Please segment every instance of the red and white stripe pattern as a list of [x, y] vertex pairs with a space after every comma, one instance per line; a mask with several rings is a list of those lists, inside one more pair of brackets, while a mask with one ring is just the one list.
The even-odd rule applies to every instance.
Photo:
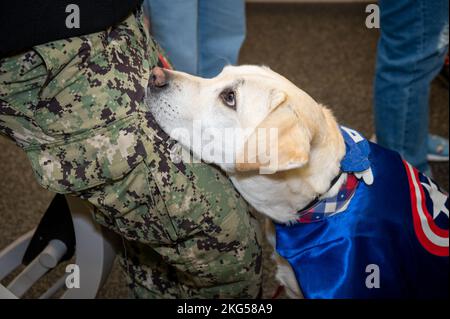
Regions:
[[[419, 178], [418, 171], [407, 162], [403, 160], [408, 178], [410, 189], [410, 194], [412, 211], [414, 228], [417, 237], [421, 245], [430, 253], [439, 256], [449, 256], [449, 233], [448, 229], [443, 229], [437, 226], [432, 216], [428, 211], [426, 204], [426, 199], [424, 190]], [[431, 191], [440, 191], [436, 189]]]

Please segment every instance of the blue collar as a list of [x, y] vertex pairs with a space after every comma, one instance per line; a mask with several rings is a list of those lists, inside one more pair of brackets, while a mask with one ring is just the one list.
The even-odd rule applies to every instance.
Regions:
[[302, 209], [296, 212], [298, 216], [297, 222], [304, 223], [308, 223], [322, 220], [333, 215], [346, 205], [353, 195], [358, 185], [359, 181], [353, 173], [365, 171], [370, 168], [369, 153], [370, 155], [370, 147], [368, 141], [358, 132], [341, 125], [341, 133], [344, 139], [346, 148], [346, 152], [340, 164], [340, 174], [331, 182], [330, 189], [343, 173], [347, 173], [347, 180], [340, 188], [338, 192], [335, 196], [321, 200], [316, 198]]
[[308, 205], [308, 207], [296, 213], [298, 217], [295, 222], [304, 223], [308, 223], [320, 221], [324, 219], [332, 216], [339, 212], [346, 206], [353, 196], [360, 181], [352, 174], [347, 174], [345, 182], [341, 186], [338, 192], [335, 196], [326, 198], [321, 200], [317, 200], [315, 203]]

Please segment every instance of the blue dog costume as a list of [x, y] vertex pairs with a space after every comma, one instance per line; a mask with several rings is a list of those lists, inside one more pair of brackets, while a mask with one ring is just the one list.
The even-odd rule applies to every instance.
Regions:
[[[449, 298], [449, 228], [448, 197], [431, 179], [420, 173], [396, 153], [369, 142], [356, 132], [346, 128], [341, 129], [346, 145], [346, 154], [341, 163], [341, 171], [348, 174], [347, 179], [336, 197], [315, 203], [314, 206], [298, 212], [298, 223], [291, 225], [276, 224], [276, 251], [289, 262], [293, 269], [300, 287], [305, 298]], [[370, 186], [357, 179], [353, 173], [372, 170], [373, 182]]]

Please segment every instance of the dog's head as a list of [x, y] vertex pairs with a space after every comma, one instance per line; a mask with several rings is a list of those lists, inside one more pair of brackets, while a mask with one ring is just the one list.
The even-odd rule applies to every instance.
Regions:
[[230, 67], [225, 68], [218, 76], [212, 79], [204, 79], [180, 72], [158, 69], [154, 70], [153, 77], [148, 91], [147, 102], [156, 120], [167, 133], [204, 160], [216, 163], [227, 171], [248, 171], [266, 169], [268, 173], [302, 167], [308, 163], [311, 145], [317, 130], [325, 121], [321, 107], [310, 96], [280, 75], [266, 67], [250, 66]]

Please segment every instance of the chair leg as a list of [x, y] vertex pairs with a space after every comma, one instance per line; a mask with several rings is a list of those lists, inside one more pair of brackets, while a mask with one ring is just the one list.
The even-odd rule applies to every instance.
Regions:
[[14, 279], [7, 287], [11, 293], [20, 298], [29, 290], [34, 283], [35, 283], [49, 271], [56, 266], [67, 251], [66, 245], [62, 241], [55, 239], [50, 241], [47, 247], [17, 276]]
[[18, 299], [18, 297], [13, 294], [7, 289], [2, 285], [0, 283], [0, 299]]
[[20, 237], [13, 242], [1, 251], [0, 252], [0, 281], [2, 280], [13, 271], [22, 264], [22, 260], [26, 250], [35, 231], [35, 228]]
[[[42, 221], [37, 228], [23, 235], [0, 252], [0, 281], [22, 264], [27, 265], [23, 271], [14, 279], [10, 283], [7, 288], [0, 284], [0, 299], [7, 298], [21, 298], [32, 285], [60, 262], [70, 257], [75, 246], [75, 264], [79, 267], [80, 287], [68, 289], [66, 281], [70, 274], [66, 270], [66, 274], [57, 281], [41, 295], [40, 299], [50, 298], [63, 288], [67, 288], [60, 298], [69, 299], [86, 299], [95, 298], [99, 290], [109, 275], [116, 255], [114, 247], [114, 235], [94, 222], [92, 215], [92, 206], [77, 197], [67, 196], [65, 200], [61, 195], [56, 195]], [[70, 223], [73, 227], [58, 227], [58, 221], [62, 220], [61, 215], [69, 214]], [[68, 236], [69, 228], [74, 235], [75, 245]], [[67, 205], [60, 205], [67, 201]], [[63, 223], [67, 223], [65, 216]]]

